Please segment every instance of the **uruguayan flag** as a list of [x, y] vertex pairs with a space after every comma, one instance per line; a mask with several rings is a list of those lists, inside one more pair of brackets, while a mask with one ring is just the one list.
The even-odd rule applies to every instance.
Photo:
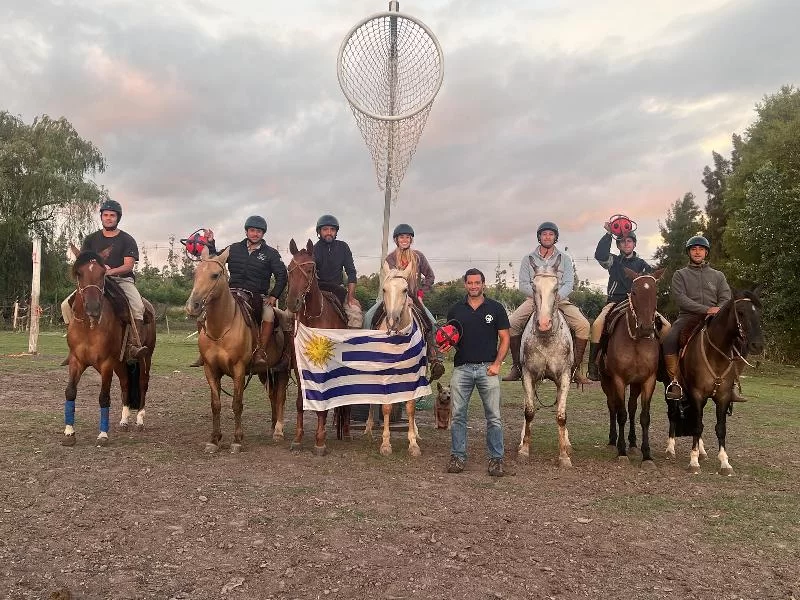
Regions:
[[307, 327], [299, 323], [295, 341], [295, 354], [299, 371], [304, 410], [325, 410], [344, 405], [391, 403], [411, 400], [432, 394], [426, 375], [427, 359], [423, 332], [415, 322], [399, 334], [390, 335], [382, 331], [358, 329], [319, 329]]

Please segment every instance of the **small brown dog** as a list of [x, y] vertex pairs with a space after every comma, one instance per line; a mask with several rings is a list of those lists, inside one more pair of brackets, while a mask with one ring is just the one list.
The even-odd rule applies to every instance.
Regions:
[[450, 429], [452, 415], [451, 414], [452, 407], [451, 402], [451, 391], [449, 386], [442, 386], [441, 383], [437, 382], [438, 393], [434, 407], [437, 429]]

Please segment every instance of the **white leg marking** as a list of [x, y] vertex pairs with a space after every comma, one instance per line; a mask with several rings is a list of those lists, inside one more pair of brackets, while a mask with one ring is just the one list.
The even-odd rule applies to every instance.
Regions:
[[699, 453], [700, 457], [704, 459], [707, 458], [707, 451], [705, 450], [704, 443], [702, 438], [699, 439], [699, 444], [698, 449], [699, 447]]
[[144, 425], [145, 411], [145, 409], [140, 409], [142, 410], [137, 411], [137, 415], [136, 419], [137, 425]]
[[696, 449], [692, 449], [690, 452], [690, 458], [689, 467], [693, 472], [698, 473], [700, 468], [698, 459], [699, 455], [699, 451]]
[[123, 406], [120, 422], [120, 426], [121, 424], [123, 426], [128, 424], [129, 423], [130, 415], [130, 411], [129, 407], [125, 406]]
[[75, 431], [74, 432], [74, 427], [71, 425], [67, 425], [65, 426], [64, 435], [67, 436], [74, 435]]
[[731, 468], [729, 463], [728, 456], [724, 449], [720, 449], [718, 454], [718, 458], [720, 462], [720, 470], [730, 470]]
[[675, 458], [675, 442], [676, 438], [672, 437], [671, 436], [668, 440], [667, 446], [665, 452], [668, 458]]

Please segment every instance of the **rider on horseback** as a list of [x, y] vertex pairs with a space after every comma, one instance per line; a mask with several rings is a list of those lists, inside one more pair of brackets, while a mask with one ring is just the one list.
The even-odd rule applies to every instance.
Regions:
[[634, 231], [625, 232], [617, 239], [616, 245], [621, 254], [610, 254], [612, 237], [610, 222], [606, 222], [603, 227], [607, 232], [598, 243], [595, 253], [595, 258], [609, 273], [607, 292], [607, 303], [593, 322], [591, 328], [591, 338], [588, 363], [588, 378], [598, 382], [600, 378], [596, 361], [606, 317], [613, 306], [626, 299], [631, 289], [632, 280], [625, 275], [625, 267], [639, 274], [653, 273], [652, 267], [635, 253], [637, 239]]
[[[268, 367], [266, 349], [273, 332], [276, 316], [274, 309], [286, 285], [287, 279], [287, 270], [277, 250], [267, 245], [263, 238], [267, 230], [267, 222], [262, 216], [249, 216], [245, 222], [244, 227], [247, 237], [240, 242], [231, 244], [227, 262], [230, 275], [229, 287], [247, 290], [256, 298], [260, 298], [262, 303], [259, 345], [253, 357], [252, 371], [265, 371]], [[207, 241], [210, 255], [218, 254], [215, 246], [213, 231], [205, 227]], [[269, 285], [273, 275], [275, 279], [274, 286], [269, 291]], [[193, 366], [203, 364], [201, 357]]]
[[[731, 290], [723, 273], [710, 267], [706, 261], [710, 248], [708, 240], [702, 236], [694, 236], [686, 242], [685, 248], [690, 260], [689, 265], [676, 271], [673, 276], [671, 284], [671, 292], [679, 308], [679, 314], [670, 331], [662, 341], [662, 345], [666, 368], [671, 381], [666, 391], [667, 398], [677, 400], [682, 398], [682, 390], [677, 380], [679, 344], [681, 333], [689, 323], [695, 322], [698, 316], [703, 317], [715, 315], [723, 304], [731, 299]], [[733, 401], [745, 401], [738, 394], [734, 385]]]
[[[106, 275], [115, 281], [124, 293], [127, 300], [134, 325], [128, 338], [127, 359], [134, 361], [144, 356], [148, 350], [142, 343], [143, 335], [144, 302], [135, 284], [134, 265], [139, 258], [138, 247], [134, 237], [118, 228], [122, 215], [122, 206], [116, 201], [107, 198], [100, 206], [100, 214], [103, 228], [87, 236], [82, 243], [81, 252], [89, 251], [99, 254], [105, 251], [110, 252], [105, 261]], [[64, 322], [68, 325], [73, 317], [71, 302], [74, 292], [61, 305]]]
[[[356, 303], [355, 290], [357, 279], [357, 273], [349, 244], [337, 239], [340, 224], [335, 216], [327, 214], [322, 216], [317, 220], [316, 231], [319, 239], [314, 245], [313, 250], [317, 273], [318, 283], [321, 290], [333, 292], [343, 305]], [[342, 276], [343, 270], [347, 278], [347, 289], [343, 287]]]
[[590, 334], [590, 324], [577, 306], [569, 302], [568, 298], [573, 289], [574, 281], [574, 269], [571, 257], [555, 247], [559, 234], [558, 226], [552, 222], [547, 221], [540, 224], [537, 230], [538, 247], [522, 259], [519, 277], [519, 289], [526, 294], [527, 298], [514, 312], [510, 317], [510, 330], [511, 340], [510, 347], [513, 363], [509, 376], [502, 378], [503, 381], [519, 381], [522, 375], [520, 359], [521, 341], [523, 331], [535, 308], [533, 298], [532, 280], [533, 274], [533, 266], [546, 267], [556, 264], [559, 255], [561, 259], [558, 269], [559, 283], [558, 297], [558, 307], [562, 312], [569, 327], [575, 334], [576, 341], [574, 350], [573, 381], [582, 384], [588, 384], [592, 382], [581, 374], [580, 367]]
[[[431, 381], [438, 379], [444, 374], [443, 358], [435, 341], [435, 333], [437, 326], [435, 318], [423, 302], [424, 294], [431, 291], [435, 278], [434, 273], [425, 256], [419, 251], [411, 248], [414, 237], [414, 229], [409, 225], [404, 223], [396, 226], [392, 234], [397, 248], [386, 256], [385, 262], [390, 269], [406, 269], [410, 264], [412, 274], [408, 282], [408, 294], [417, 306], [423, 310], [429, 322], [430, 328], [426, 341], [429, 351], [431, 366]], [[371, 327], [374, 316], [381, 304], [380, 300], [366, 312], [364, 323], [366, 327]]]

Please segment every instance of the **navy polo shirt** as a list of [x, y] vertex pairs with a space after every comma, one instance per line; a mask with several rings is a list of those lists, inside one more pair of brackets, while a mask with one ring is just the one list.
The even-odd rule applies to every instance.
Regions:
[[466, 296], [463, 300], [452, 306], [448, 312], [447, 318], [458, 320], [462, 327], [462, 333], [454, 359], [455, 366], [471, 363], [493, 363], [497, 357], [498, 337], [498, 331], [510, 328], [507, 312], [501, 304], [485, 296], [482, 304], [475, 309], [469, 305]]

